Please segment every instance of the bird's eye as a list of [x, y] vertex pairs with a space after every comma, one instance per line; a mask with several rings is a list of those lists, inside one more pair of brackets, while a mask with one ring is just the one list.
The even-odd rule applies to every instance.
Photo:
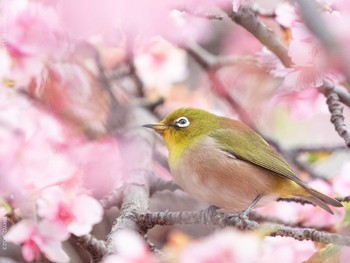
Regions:
[[185, 117], [182, 117], [178, 118], [175, 122], [176, 126], [181, 127], [179, 128], [183, 128], [186, 127], [190, 125], [190, 121]]

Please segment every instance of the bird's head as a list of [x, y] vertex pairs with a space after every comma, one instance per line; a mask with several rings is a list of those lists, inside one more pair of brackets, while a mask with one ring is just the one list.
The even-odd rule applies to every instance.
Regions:
[[219, 117], [208, 112], [203, 110], [192, 108], [181, 108], [176, 110], [168, 115], [160, 122], [156, 124], [148, 124], [143, 126], [154, 130], [163, 137], [168, 147], [170, 147], [175, 144], [189, 145], [193, 142], [202, 137], [208, 134], [219, 125]]

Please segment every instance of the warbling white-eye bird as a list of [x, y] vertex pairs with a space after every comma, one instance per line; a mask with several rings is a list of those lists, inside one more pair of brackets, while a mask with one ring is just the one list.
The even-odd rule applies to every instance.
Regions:
[[246, 217], [253, 207], [259, 207], [279, 198], [301, 198], [307, 200], [333, 214], [328, 205], [342, 207], [341, 203], [336, 200], [321, 193], [305, 184], [295, 173], [290, 166], [261, 136], [241, 122], [212, 114], [203, 110], [192, 108], [181, 108], [171, 113], [158, 123], [144, 125], [144, 127], [151, 128], [163, 137], [169, 152], [169, 164], [172, 176], [177, 184], [192, 196], [209, 204], [231, 212], [239, 212]]

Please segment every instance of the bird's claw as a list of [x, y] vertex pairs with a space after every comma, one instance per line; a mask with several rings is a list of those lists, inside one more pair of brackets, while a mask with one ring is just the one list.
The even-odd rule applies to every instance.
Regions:
[[231, 213], [227, 215], [229, 219], [234, 218], [245, 221], [249, 219], [249, 215], [251, 211], [249, 210], [243, 210], [243, 211], [236, 213]]
[[210, 218], [212, 218], [212, 216], [216, 214], [216, 212], [219, 208], [219, 207], [212, 205], [207, 208], [203, 210], [203, 215], [202, 213], [204, 221], [204, 222], [209, 223]]

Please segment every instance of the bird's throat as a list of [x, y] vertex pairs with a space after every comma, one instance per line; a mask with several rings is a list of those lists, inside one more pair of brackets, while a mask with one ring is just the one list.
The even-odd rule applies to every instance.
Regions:
[[167, 146], [169, 154], [169, 156], [168, 160], [170, 168], [177, 167], [180, 161], [190, 149], [196, 145], [197, 145], [200, 140], [200, 138], [196, 138], [191, 140], [188, 140], [188, 138], [184, 138], [176, 140], [175, 141], [176, 138], [170, 136], [164, 135], [164, 140]]

